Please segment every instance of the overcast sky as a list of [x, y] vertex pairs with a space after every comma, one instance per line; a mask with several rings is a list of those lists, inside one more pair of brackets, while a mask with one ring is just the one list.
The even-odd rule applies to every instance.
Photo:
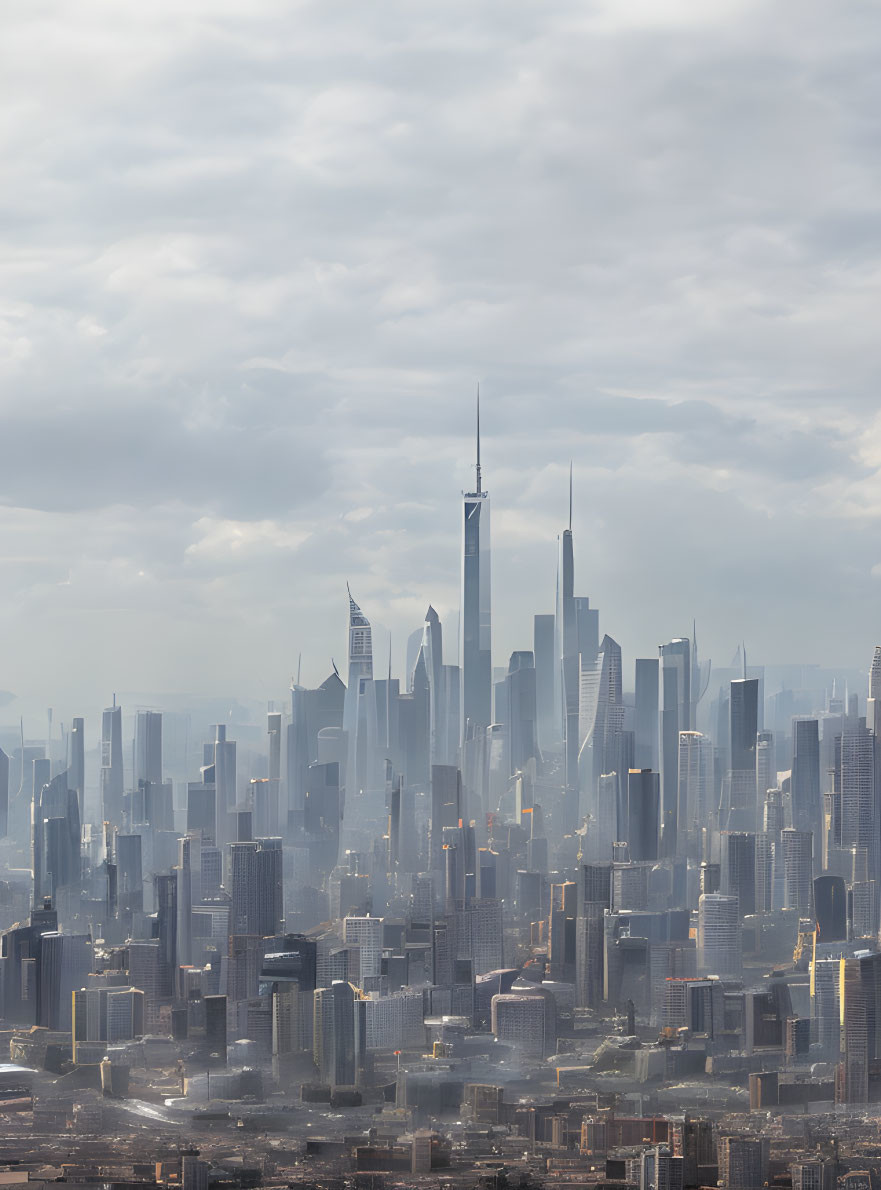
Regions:
[[81, 0], [8, 0], [0, 17], [0, 252], [0, 689], [62, 705], [103, 703], [114, 689], [282, 695], [302, 649], [304, 681], [320, 681], [345, 652], [346, 580], [374, 623], [392, 631], [397, 659], [430, 600], [440, 612], [455, 659], [461, 490], [473, 482], [473, 390], [482, 385], [485, 479], [493, 500], [495, 662], [530, 644], [533, 612], [553, 610], [556, 536], [566, 522], [568, 459], [574, 459], [576, 587], [601, 609], [601, 627], [622, 642], [626, 666], [697, 621], [704, 648], [725, 665], [743, 637], [754, 661], [866, 665], [881, 630], [881, 498], [879, 129], [881, 28], [871, 0], [637, 0], [392, 2], [257, 0]]

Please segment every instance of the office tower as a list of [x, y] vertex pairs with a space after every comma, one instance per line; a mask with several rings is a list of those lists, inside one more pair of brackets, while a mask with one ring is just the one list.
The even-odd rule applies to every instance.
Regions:
[[572, 479], [570, 470], [570, 512], [569, 527], [561, 534], [557, 580], [557, 596], [555, 629], [558, 672], [558, 692], [559, 720], [563, 746], [563, 776], [567, 794], [568, 811], [564, 827], [571, 830], [577, 823], [577, 801], [579, 732], [579, 660], [577, 616], [574, 592], [574, 555], [572, 525]]
[[122, 707], [116, 706], [115, 697], [113, 706], [104, 710], [102, 720], [100, 784], [103, 819], [118, 825], [122, 824], [124, 780], [122, 734]]
[[209, 1181], [210, 1163], [202, 1160], [193, 1155], [181, 1154], [180, 1182], [181, 1190], [208, 1190]]
[[215, 730], [215, 739], [213, 752], [215, 799], [216, 840], [218, 846], [222, 846], [233, 838], [233, 829], [231, 820], [232, 812], [237, 802], [237, 755], [236, 742], [227, 739], [226, 724], [217, 724]]
[[710, 792], [712, 787], [713, 757], [712, 743], [707, 736], [695, 731], [680, 731], [679, 736], [677, 787], [677, 855], [683, 859], [688, 853], [701, 854], [696, 844], [702, 830], [710, 821]]
[[52, 1030], [71, 1030], [73, 992], [85, 984], [92, 965], [91, 938], [87, 935], [65, 934], [56, 931], [41, 934], [39, 956], [37, 960], [39, 974], [36, 1024]]
[[[844, 851], [852, 851], [857, 859], [862, 861], [862, 879], [877, 877], [878, 824], [876, 818], [876, 804], [875, 737], [866, 727], [864, 719], [847, 725], [840, 738], [840, 833], [841, 847]], [[867, 933], [873, 933], [877, 927], [877, 913], [873, 899]]]
[[377, 720], [373, 679], [372, 630], [368, 620], [348, 591], [349, 609], [348, 648], [348, 680], [344, 703], [343, 728], [346, 733], [346, 770], [344, 783], [347, 791], [354, 792], [372, 786], [375, 777], [372, 766], [377, 735], [376, 728]]
[[383, 924], [381, 918], [368, 916], [351, 916], [343, 918], [343, 937], [346, 945], [357, 947], [359, 956], [359, 986], [365, 990], [370, 990], [372, 981], [378, 981], [382, 973], [382, 944]]
[[162, 783], [162, 716], [159, 712], [147, 710], [139, 710], [136, 715], [135, 732], [135, 746], [133, 787], [137, 789], [143, 780], [158, 788]]
[[192, 945], [193, 872], [192, 865], [192, 850], [193, 840], [188, 837], [178, 838], [177, 895], [177, 961], [179, 965], [187, 965], [193, 962]]
[[178, 936], [177, 873], [171, 872], [154, 876], [154, 884], [157, 908], [158, 939], [159, 943], [157, 996], [161, 1000], [170, 1000], [175, 992], [178, 961]]
[[729, 1190], [762, 1190], [768, 1180], [768, 1163], [769, 1143], [767, 1138], [729, 1136], [718, 1137], [718, 1163], [719, 1183]]
[[797, 718], [792, 721], [792, 759], [790, 789], [793, 826], [798, 830], [818, 833], [822, 807], [820, 777], [819, 723], [815, 718]]
[[740, 917], [754, 914], [756, 907], [756, 839], [754, 834], [746, 832], [726, 832], [721, 835], [722, 851], [721, 890], [727, 896], [737, 898]]
[[813, 885], [814, 908], [817, 922], [818, 941], [824, 944], [830, 942], [845, 941], [847, 936], [847, 892], [845, 879], [839, 875], [823, 874], [814, 878]]
[[142, 860], [142, 838], [140, 834], [116, 834], [117, 894], [119, 913], [131, 931], [132, 915], [142, 913], [144, 908]]
[[111, 1043], [135, 1039], [143, 1036], [145, 1023], [143, 990], [132, 987], [93, 987], [74, 989], [72, 997], [72, 1023], [71, 1027], [75, 1062], [77, 1042], [104, 1041]]
[[496, 687], [496, 721], [506, 725], [504, 738], [505, 758], [502, 767], [502, 775], [506, 781], [510, 775], [524, 770], [530, 761], [538, 757], [536, 718], [536, 673], [533, 653], [526, 651], [517, 651], [511, 654], [506, 676]]
[[767, 791], [777, 787], [777, 777], [775, 743], [773, 733], [769, 731], [759, 731], [757, 735], [756, 748], [756, 783], [758, 820], [757, 827], [761, 829], [762, 814]]
[[596, 659], [583, 666], [580, 675], [580, 707], [579, 720], [581, 736], [579, 757], [580, 783], [584, 808], [590, 816], [597, 818], [597, 799], [600, 776], [615, 774], [615, 797], [617, 820], [623, 824], [626, 816], [624, 801], [626, 790], [626, 774], [631, 765], [624, 730], [623, 679], [620, 647], [610, 636], [605, 635]]
[[675, 1155], [667, 1145], [656, 1145], [643, 1150], [639, 1164], [639, 1190], [683, 1190], [684, 1160], [682, 1156]]
[[230, 843], [229, 847], [231, 896], [231, 933], [236, 935], [273, 936], [281, 932], [283, 915], [282, 894], [282, 851], [280, 838]]
[[407, 693], [399, 695], [397, 711], [402, 745], [401, 765], [408, 786], [419, 785], [430, 780], [430, 731], [431, 711], [429, 682], [423, 654], [420, 649], [414, 668], [410, 689]]
[[440, 872], [444, 867], [442, 851], [444, 830], [448, 828], [457, 828], [463, 816], [462, 805], [462, 775], [455, 766], [443, 765], [434, 765], [431, 771], [431, 800], [430, 845], [431, 870]]
[[784, 890], [783, 908], [797, 910], [804, 914], [810, 913], [812, 906], [813, 878], [812, 865], [812, 832], [786, 828], [781, 833], [781, 843], [783, 866]]
[[492, 708], [490, 538], [490, 506], [488, 493], [483, 490], [480, 453], [479, 401], [477, 417], [476, 491], [463, 495], [463, 539], [460, 620], [462, 698], [461, 703], [461, 740], [490, 725]]
[[576, 926], [576, 994], [578, 1006], [597, 1008], [603, 999], [604, 985], [604, 913], [611, 908], [611, 862], [583, 864], [581, 869], [578, 892], [578, 914]]
[[559, 746], [560, 730], [555, 713], [555, 693], [558, 677], [558, 667], [555, 656], [555, 614], [539, 614], [534, 616], [533, 645], [536, 675], [536, 723], [539, 750], [543, 752], [551, 752]]
[[84, 759], [85, 750], [84, 721], [81, 717], [75, 717], [72, 721], [72, 726], [69, 739], [69, 759], [68, 774], [69, 786], [79, 794], [81, 813], [82, 814], [85, 784], [84, 770], [85, 766]]
[[206, 1049], [211, 1058], [219, 1059], [220, 1065], [225, 1065], [227, 1060], [228, 1014], [228, 1003], [226, 995], [214, 994], [205, 996], [203, 1000], [205, 1015], [205, 1039]]
[[722, 825], [731, 830], [755, 831], [757, 818], [756, 797], [756, 746], [758, 727], [758, 708], [759, 680], [754, 678], [734, 679], [730, 685], [730, 767], [727, 806]]
[[848, 1104], [866, 1103], [868, 1099], [868, 1082], [870, 1058], [874, 1057], [874, 1039], [869, 1037], [870, 1019], [874, 1014], [874, 1003], [870, 1003], [859, 957], [840, 961], [839, 989], [841, 1022], [841, 1061], [836, 1082], [836, 1102]]
[[740, 975], [742, 955], [741, 922], [737, 896], [714, 893], [700, 895], [698, 914], [697, 954], [698, 970], [700, 974]]
[[627, 790], [627, 829], [626, 836], [630, 846], [630, 857], [632, 861], [654, 861], [658, 859], [660, 793], [659, 774], [650, 770], [633, 768], [629, 770]]
[[459, 666], [444, 666], [443, 661], [443, 635], [441, 622], [434, 608], [429, 606], [426, 614], [420, 651], [428, 689], [429, 713], [429, 760], [431, 764], [448, 764], [456, 762], [459, 742]]
[[523, 989], [493, 996], [491, 1002], [491, 1031], [498, 1041], [511, 1045], [524, 1057], [542, 1058], [553, 1052], [556, 1044], [556, 1017], [553, 998], [549, 993], [540, 990], [530, 991]]
[[666, 857], [677, 854], [677, 824], [679, 733], [692, 730], [691, 677], [691, 647], [688, 638], [678, 638], [659, 647], [660, 758], [661, 810], [661, 851]]
[[341, 817], [341, 794], [339, 782], [339, 764], [335, 762], [310, 765], [307, 771], [303, 808], [303, 828], [309, 849], [309, 861], [313, 882], [320, 882], [322, 876], [327, 875], [338, 864]]
[[0, 837], [6, 837], [8, 829], [9, 785], [9, 757], [0, 747]]
[[267, 716], [268, 756], [268, 811], [267, 820], [257, 834], [274, 837], [281, 835], [282, 827], [280, 815], [281, 797], [281, 778], [283, 718], [281, 712], [269, 712]]
[[358, 990], [347, 982], [336, 980], [327, 988], [318, 988], [313, 992], [314, 1012], [313, 1032], [314, 1059], [323, 1080], [331, 1086], [354, 1086], [359, 1081], [366, 1041], [366, 1016]]
[[319, 762], [318, 738], [321, 731], [342, 733], [346, 687], [335, 670], [320, 686], [313, 690], [294, 684], [291, 689], [292, 721], [287, 728], [287, 832], [294, 837], [303, 829], [304, 807], [310, 766]]
[[32, 804], [32, 846], [34, 885], [34, 905], [41, 905], [45, 896], [55, 899], [60, 888], [72, 888], [78, 893], [81, 876], [81, 825], [77, 792], [68, 788], [68, 772], [64, 771], [35, 791]]
[[635, 698], [634, 767], [644, 769], [658, 770], [659, 756], [659, 664], [657, 658], [637, 658], [635, 664]]

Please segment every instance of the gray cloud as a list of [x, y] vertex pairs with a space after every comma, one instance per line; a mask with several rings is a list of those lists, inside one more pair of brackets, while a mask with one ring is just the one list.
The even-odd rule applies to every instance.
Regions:
[[228, 690], [278, 697], [301, 648], [307, 677], [319, 680], [343, 647], [343, 581], [351, 579], [366, 610], [402, 643], [431, 599], [455, 640], [459, 491], [470, 482], [472, 399], [478, 377], [485, 395], [486, 473], [494, 496], [498, 659], [529, 641], [532, 613], [553, 603], [555, 535], [564, 520], [567, 460], [576, 464], [578, 581], [632, 657], [700, 617], [704, 645], [726, 659], [745, 635], [756, 657], [862, 664], [877, 633], [881, 443], [876, 423], [881, 230], [874, 197], [879, 186], [879, 36], [870, 6], [802, 2], [500, 3], [362, 6], [343, 0], [287, 6], [267, 0], [131, 7], [90, 0], [72, 17], [60, 0], [29, 0], [6, 11], [0, 61], [5, 184], [0, 199], [0, 608], [7, 622], [4, 685], [27, 695], [99, 698], [115, 686]]

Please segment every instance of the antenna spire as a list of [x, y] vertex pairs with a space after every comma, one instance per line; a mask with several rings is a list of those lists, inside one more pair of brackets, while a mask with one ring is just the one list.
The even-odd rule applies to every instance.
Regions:
[[569, 492], [569, 532], [571, 533], [572, 529], [573, 511], [573, 463], [570, 458]]
[[481, 465], [480, 452], [480, 410], [479, 387], [479, 381], [477, 387], [476, 414], [476, 490], [479, 495], [482, 491]]

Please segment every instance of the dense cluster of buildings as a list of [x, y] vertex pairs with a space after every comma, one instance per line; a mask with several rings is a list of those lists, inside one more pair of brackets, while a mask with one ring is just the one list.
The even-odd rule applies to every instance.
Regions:
[[0, 888], [0, 1030], [10, 1063], [0, 1069], [0, 1181], [43, 1180], [206, 1187], [210, 1184], [409, 1184], [423, 1176], [463, 1185], [582, 1183], [647, 1190], [723, 1185], [734, 1190], [870, 1190], [881, 1174], [881, 954], [878, 949], [881, 846], [881, 647], [873, 658], [866, 697], [818, 667], [748, 665], [743, 647], [728, 669], [700, 662], [695, 634], [672, 638], [625, 677], [620, 643], [601, 630], [599, 612], [576, 592], [572, 516], [561, 535], [554, 610], [535, 615], [528, 646], [493, 665], [489, 497], [483, 486], [478, 444], [477, 483], [463, 501], [462, 589], [455, 659], [434, 608], [408, 642], [406, 674], [394, 676], [374, 659], [371, 622], [349, 593], [348, 666], [312, 690], [294, 682], [289, 706], [272, 706], [264, 722], [117, 706], [42, 742], [0, 728], [0, 845], [7, 870]]

